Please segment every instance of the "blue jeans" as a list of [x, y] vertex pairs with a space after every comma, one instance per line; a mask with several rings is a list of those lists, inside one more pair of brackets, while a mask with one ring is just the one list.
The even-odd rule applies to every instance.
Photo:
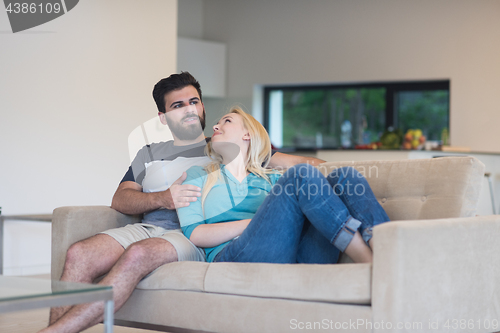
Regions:
[[372, 227], [390, 220], [376, 199], [365, 178], [353, 168], [349, 167], [337, 169], [325, 178], [318, 169], [306, 164], [299, 164], [289, 169], [277, 182], [242, 234], [226, 246], [214, 259], [218, 262], [257, 262], [280, 263], [337, 263], [340, 251], [345, 249], [358, 229], [367, 243], [371, 236]]

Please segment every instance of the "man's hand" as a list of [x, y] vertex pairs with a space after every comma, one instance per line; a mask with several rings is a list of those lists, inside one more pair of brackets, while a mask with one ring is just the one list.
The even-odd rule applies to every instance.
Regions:
[[201, 190], [199, 187], [192, 185], [182, 185], [187, 176], [186, 172], [183, 172], [182, 176], [174, 182], [166, 192], [168, 192], [166, 199], [168, 199], [166, 203], [165, 208], [172, 209], [178, 208], [185, 207], [189, 206], [190, 202], [193, 202], [197, 200], [197, 198], [201, 196]]
[[142, 187], [138, 184], [132, 181], [126, 181], [121, 183], [115, 193], [113, 198], [111, 207], [125, 214], [141, 214], [162, 208], [172, 209], [189, 206], [190, 202], [196, 201], [197, 197], [201, 196], [201, 189], [193, 185], [181, 185], [188, 175], [184, 172], [181, 177], [172, 184], [170, 188], [165, 191], [146, 193], [142, 192]]

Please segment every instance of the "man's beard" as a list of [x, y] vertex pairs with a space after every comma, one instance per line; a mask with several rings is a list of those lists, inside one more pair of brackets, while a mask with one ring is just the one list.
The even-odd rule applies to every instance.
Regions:
[[[185, 116], [181, 119], [179, 123], [173, 122], [167, 115], [165, 118], [170, 129], [174, 136], [181, 140], [193, 140], [197, 138], [202, 134], [205, 127], [205, 110], [203, 110], [203, 114], [201, 118], [196, 114], [190, 114]], [[199, 123], [192, 124], [185, 127], [182, 126], [182, 122], [187, 118], [193, 117], [194, 116], [199, 119]], [[201, 129], [199, 128], [201, 124]]]

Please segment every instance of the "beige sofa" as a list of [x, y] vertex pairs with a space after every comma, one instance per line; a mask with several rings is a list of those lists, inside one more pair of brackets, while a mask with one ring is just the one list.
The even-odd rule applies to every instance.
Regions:
[[[324, 173], [341, 166], [352, 165], [366, 176], [376, 196], [393, 221], [374, 228], [374, 264], [298, 265], [180, 262], [164, 265], [140, 283], [129, 300], [116, 315], [117, 324], [177, 332], [207, 331], [212, 332], [261, 332], [318, 331], [371, 332], [492, 332], [500, 316], [500, 216], [475, 217], [475, 210], [484, 174], [484, 165], [470, 156], [419, 160], [350, 162], [331, 162], [319, 166]], [[139, 221], [138, 216], [126, 216], [104, 206], [94, 207], [62, 207], [54, 211], [52, 250], [52, 276], [57, 279], [61, 275], [66, 250], [73, 243], [103, 230]]]

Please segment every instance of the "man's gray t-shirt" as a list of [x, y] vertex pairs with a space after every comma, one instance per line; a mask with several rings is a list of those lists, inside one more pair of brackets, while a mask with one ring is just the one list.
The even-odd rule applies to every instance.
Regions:
[[[144, 192], [152, 192], [163, 191], [169, 188], [171, 184], [181, 176], [182, 172], [186, 171], [190, 166], [197, 165], [204, 166], [209, 162], [209, 158], [205, 156], [204, 151], [206, 144], [205, 140], [195, 144], [184, 146], [175, 146], [173, 141], [154, 143], [147, 145], [140, 149], [124, 177], [121, 182], [128, 181], [133, 181], [142, 186]], [[176, 210], [171, 210], [162, 208], [144, 214], [142, 222], [159, 226], [169, 230], [180, 228]]]

